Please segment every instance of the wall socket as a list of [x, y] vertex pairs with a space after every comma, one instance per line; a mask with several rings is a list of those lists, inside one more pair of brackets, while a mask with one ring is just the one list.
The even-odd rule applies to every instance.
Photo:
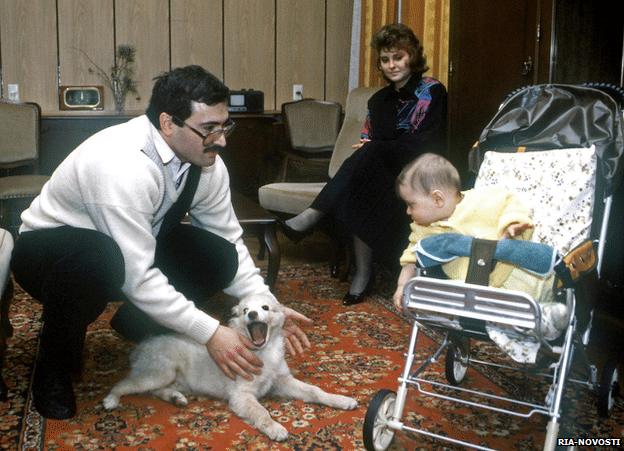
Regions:
[[301, 84], [293, 84], [293, 91], [292, 96], [293, 100], [302, 100], [303, 98], [303, 85]]
[[11, 101], [16, 102], [20, 102], [19, 85], [17, 84], [8, 84], [7, 87], [7, 98]]

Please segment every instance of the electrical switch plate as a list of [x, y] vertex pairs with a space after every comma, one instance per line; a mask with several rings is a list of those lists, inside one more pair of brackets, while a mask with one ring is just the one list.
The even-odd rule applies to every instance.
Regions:
[[303, 85], [301, 84], [293, 84], [293, 92], [292, 96], [293, 100], [299, 100], [303, 99]]
[[17, 84], [8, 84], [7, 87], [8, 100], [15, 102], [19, 102], [20, 100], [19, 89], [19, 85]]

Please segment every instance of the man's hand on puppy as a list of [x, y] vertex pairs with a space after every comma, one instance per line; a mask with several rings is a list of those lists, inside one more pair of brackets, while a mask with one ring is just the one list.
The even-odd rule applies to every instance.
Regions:
[[249, 349], [254, 349], [253, 343], [247, 338], [242, 336], [231, 328], [220, 325], [206, 345], [207, 350], [224, 374], [233, 380], [238, 375], [248, 380], [252, 380], [254, 375], [260, 375], [263, 362]]
[[286, 318], [283, 328], [283, 335], [285, 339], [285, 345], [289, 354], [295, 356], [298, 354], [304, 354], [306, 349], [310, 348], [310, 343], [306, 335], [297, 323], [304, 323], [309, 325], [313, 324], [313, 321], [304, 315], [288, 307], [283, 307], [284, 314]]

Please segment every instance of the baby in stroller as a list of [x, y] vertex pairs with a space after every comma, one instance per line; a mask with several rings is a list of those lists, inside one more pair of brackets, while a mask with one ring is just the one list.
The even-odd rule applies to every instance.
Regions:
[[[565, 304], [558, 302], [554, 294], [556, 273], [566, 271], [565, 265], [554, 249], [544, 244], [529, 242], [533, 229], [530, 209], [512, 192], [497, 186], [484, 186], [461, 192], [461, 184], [458, 172], [452, 164], [442, 156], [429, 153], [421, 156], [405, 167], [397, 179], [397, 192], [407, 205], [407, 213], [412, 220], [409, 244], [401, 258], [402, 269], [393, 298], [395, 306], [401, 310], [404, 286], [415, 274], [416, 266], [441, 265], [445, 276], [450, 279], [465, 280], [468, 272], [470, 251], [473, 238], [493, 240], [518, 239], [513, 242], [506, 240], [497, 245], [496, 264], [489, 278], [489, 286], [525, 292], [539, 302], [541, 311], [541, 329], [543, 338], [550, 340], [556, 339], [568, 326], [569, 313]], [[491, 339], [514, 360], [521, 363], [534, 363], [541, 341], [533, 337], [515, 333], [513, 328], [486, 324], [486, 330]]]
[[[411, 388], [423, 396], [437, 399], [439, 408], [454, 411], [459, 405], [526, 419], [536, 415], [549, 416], [543, 449], [555, 450], [562, 417], [562, 400], [569, 383], [585, 386], [596, 393], [598, 414], [607, 417], [612, 410], [620, 388], [617, 360], [607, 360], [600, 373], [585, 352], [590, 339], [596, 283], [601, 274], [613, 195], [622, 178], [620, 159], [624, 152], [623, 90], [601, 85], [548, 85], [525, 86], [508, 96], [469, 153], [470, 168], [476, 175], [474, 190], [460, 193], [458, 183], [440, 179], [440, 169], [422, 159], [407, 167], [396, 184], [398, 192], [408, 204], [408, 214], [415, 219], [399, 282], [394, 301], [413, 322], [406, 356], [397, 391], [381, 389], [371, 399], [363, 425], [363, 437], [366, 450], [386, 450], [391, 444], [395, 431], [411, 432], [470, 448], [484, 449], [480, 433], [467, 440], [472, 431], [457, 425], [457, 434], [440, 433], [420, 420], [425, 411], [404, 416], [407, 397]], [[543, 379], [550, 385], [542, 403], [537, 397], [521, 398], [461, 387], [471, 365], [519, 374], [522, 378]], [[506, 365], [497, 353], [483, 352], [479, 342], [489, 342], [488, 324], [505, 326], [513, 335], [517, 328], [541, 343], [539, 365]], [[512, 279], [503, 277], [500, 289], [492, 286], [505, 258], [515, 254], [516, 246], [531, 249], [520, 253], [509, 275], [518, 268], [528, 272], [527, 278], [536, 297], [521, 291], [504, 288]], [[565, 297], [565, 312], [558, 312], [569, 319], [564, 334], [550, 343], [542, 330], [542, 311], [553, 309], [560, 297]], [[497, 189], [512, 192], [532, 211], [528, 218], [504, 219], [504, 209], [490, 207]], [[423, 358], [424, 342], [417, 351], [421, 331], [435, 331], [433, 353]], [[452, 273], [453, 265], [459, 266], [469, 247], [469, 265], [460, 273]], [[419, 182], [428, 170], [432, 170], [430, 186]], [[448, 384], [441, 381], [435, 367], [443, 366]], [[473, 238], [487, 235], [480, 222], [490, 226], [488, 239]], [[513, 221], [534, 227], [518, 226], [507, 231]], [[501, 239], [507, 233], [521, 239]]]

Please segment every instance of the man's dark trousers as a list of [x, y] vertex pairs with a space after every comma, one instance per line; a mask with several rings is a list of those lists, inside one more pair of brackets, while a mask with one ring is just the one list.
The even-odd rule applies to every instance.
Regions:
[[[79, 364], [87, 326], [99, 316], [110, 301], [126, 300], [121, 291], [124, 279], [124, 260], [118, 245], [103, 233], [91, 230], [64, 226], [56, 228], [22, 233], [16, 241], [12, 262], [12, 268], [15, 279], [23, 288], [43, 305], [43, 325], [41, 335], [40, 357], [50, 363], [63, 366], [66, 371], [76, 370]], [[229, 285], [239, 267], [235, 246], [217, 235], [182, 223], [165, 235], [158, 237], [154, 265], [162, 271], [174, 287], [188, 298], [200, 304], [206, 302], [210, 296]], [[128, 338], [135, 339], [166, 330], [127, 302], [120, 309], [121, 323]]]

